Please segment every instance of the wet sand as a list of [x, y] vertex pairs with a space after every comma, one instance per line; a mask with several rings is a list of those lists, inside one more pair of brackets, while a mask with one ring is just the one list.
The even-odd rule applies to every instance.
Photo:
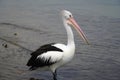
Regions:
[[[76, 20], [81, 26], [84, 31], [86, 34], [90, 42], [90, 45], [87, 45], [79, 38], [77, 33], [73, 30], [74, 31], [76, 47], [76, 53], [74, 58], [70, 63], [63, 67], [58, 70], [58, 80], [120, 80], [120, 25], [120, 17], [115, 12], [115, 17], [112, 13], [107, 15], [107, 11], [105, 14], [97, 12], [99, 9], [97, 5], [96, 10], [92, 11], [90, 11], [91, 9], [86, 7], [82, 5], [82, 6], [74, 2], [70, 1], [68, 2], [66, 1], [62, 3], [62, 2], [52, 0], [52, 2], [45, 2], [39, 1], [35, 2], [31, 0], [29, 1], [18, 1], [12, 0], [4, 1], [2, 0], [0, 4], [0, 12], [0, 26], [0, 80], [52, 80], [52, 76], [50, 72], [49, 71], [43, 72], [45, 71], [28, 71], [28, 67], [26, 65], [27, 62], [30, 57], [30, 53], [38, 48], [42, 45], [48, 43], [53, 42], [57, 42], [66, 43], [67, 39], [66, 32], [63, 25], [62, 26], [62, 21], [60, 16], [58, 12], [64, 8], [65, 8], [69, 9], [73, 14]], [[109, 3], [112, 8], [114, 9], [114, 5], [117, 5], [119, 7], [117, 3], [117, 1], [113, 6], [113, 3]], [[109, 5], [107, 4], [103, 4], [106, 9], [105, 5]], [[103, 5], [102, 3], [98, 6]], [[93, 4], [98, 4], [97, 2]], [[90, 3], [91, 5], [94, 3]], [[86, 0], [85, 3], [83, 4], [86, 4]], [[90, 0], [93, 1], [95, 0]], [[96, 5], [92, 6], [93, 7]]]

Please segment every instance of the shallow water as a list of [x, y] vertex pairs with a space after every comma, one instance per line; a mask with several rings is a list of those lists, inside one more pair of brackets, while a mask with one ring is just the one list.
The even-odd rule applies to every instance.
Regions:
[[66, 32], [62, 24], [62, 21], [59, 13], [60, 11], [61, 10], [66, 9], [70, 10], [78, 23], [84, 31], [86, 34], [90, 42], [90, 45], [87, 45], [79, 38], [77, 33], [73, 30], [74, 31], [76, 47], [76, 54], [74, 58], [71, 63], [63, 67], [58, 70], [58, 80], [120, 80], [120, 75], [119, 77], [120, 71], [120, 14], [120, 1], [118, 0], [108, 0], [110, 1], [104, 0], [73, 0], [75, 1], [69, 0], [60, 1], [54, 0], [49, 1], [37, 0], [2, 0], [0, 2], [0, 80], [52, 80], [52, 76], [50, 72], [38, 71], [28, 71], [28, 67], [26, 65], [27, 61], [30, 57], [30, 53], [35, 50], [40, 46], [47, 43], [54, 42], [59, 42], [66, 43]]

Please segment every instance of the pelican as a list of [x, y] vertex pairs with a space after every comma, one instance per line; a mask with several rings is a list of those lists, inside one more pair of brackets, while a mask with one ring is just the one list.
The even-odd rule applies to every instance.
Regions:
[[28, 60], [27, 65], [28, 67], [29, 65], [29, 70], [35, 70], [39, 68], [39, 69], [46, 68], [52, 72], [53, 76], [53, 80], [57, 80], [57, 69], [62, 66], [66, 64], [71, 61], [74, 55], [75, 51], [75, 46], [73, 33], [71, 27], [74, 27], [75, 29], [86, 43], [89, 44], [87, 39], [81, 28], [80, 28], [74, 19], [72, 13], [66, 10], [63, 10], [61, 11], [63, 23], [65, 27], [67, 33], [68, 39], [67, 41], [67, 45], [62, 44], [58, 43], [52, 43], [41, 46], [41, 47], [32, 53], [31, 54], [31, 58]]

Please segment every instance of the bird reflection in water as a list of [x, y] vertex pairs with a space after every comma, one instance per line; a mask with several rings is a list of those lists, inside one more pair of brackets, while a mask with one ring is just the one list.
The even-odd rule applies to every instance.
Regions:
[[28, 79], [30, 80], [46, 80], [44, 79], [37, 79], [32, 77], [30, 78]]

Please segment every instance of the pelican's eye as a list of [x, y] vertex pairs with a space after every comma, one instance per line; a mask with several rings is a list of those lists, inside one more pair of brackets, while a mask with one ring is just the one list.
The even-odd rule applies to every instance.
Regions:
[[72, 16], [73, 15], [69, 15], [70, 19]]

